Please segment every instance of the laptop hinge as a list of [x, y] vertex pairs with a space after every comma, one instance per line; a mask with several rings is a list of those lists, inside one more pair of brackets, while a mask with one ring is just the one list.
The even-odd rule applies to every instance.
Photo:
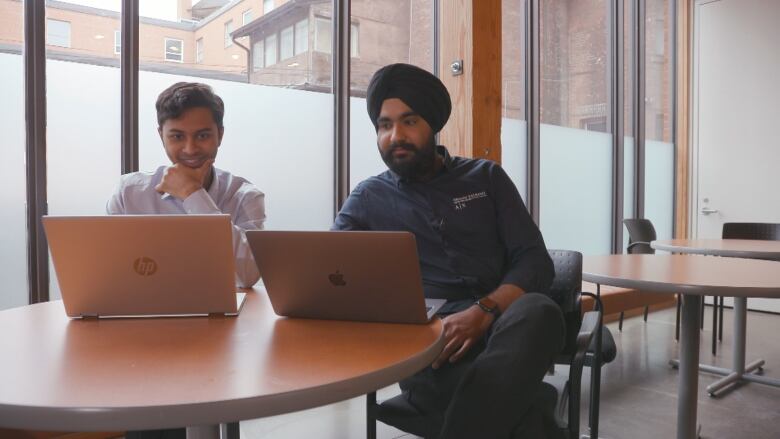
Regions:
[[96, 313], [83, 313], [79, 316], [83, 319], [98, 319], [99, 315]]

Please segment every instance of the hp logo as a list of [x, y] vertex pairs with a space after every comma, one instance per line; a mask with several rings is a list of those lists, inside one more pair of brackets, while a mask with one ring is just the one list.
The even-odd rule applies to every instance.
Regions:
[[142, 257], [135, 260], [133, 266], [135, 272], [140, 275], [145, 276], [150, 276], [156, 273], [158, 267], [156, 262], [152, 259], [148, 257]]

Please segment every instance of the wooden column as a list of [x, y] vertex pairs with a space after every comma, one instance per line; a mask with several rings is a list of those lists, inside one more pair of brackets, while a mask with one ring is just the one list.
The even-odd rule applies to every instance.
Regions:
[[[440, 76], [452, 96], [453, 110], [449, 121], [440, 134], [440, 143], [448, 147], [451, 154], [469, 157], [490, 159], [500, 163], [501, 157], [500, 135], [501, 131], [502, 78], [501, 27], [501, 0], [440, 0]], [[451, 63], [461, 59], [463, 63], [463, 73], [456, 76], [452, 74]]]
[[676, 161], [676, 191], [677, 195], [675, 209], [675, 238], [683, 239], [690, 237], [690, 167], [691, 99], [692, 38], [692, 0], [678, 0], [676, 13], [677, 21], [676, 70], [676, 135], [674, 140], [677, 146]]

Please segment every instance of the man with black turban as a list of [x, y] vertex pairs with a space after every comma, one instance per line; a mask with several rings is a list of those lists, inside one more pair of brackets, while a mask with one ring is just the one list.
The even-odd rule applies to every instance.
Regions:
[[401, 429], [428, 438], [548, 438], [546, 431], [558, 431], [536, 406], [535, 401], [545, 373], [563, 346], [564, 323], [560, 309], [548, 296], [534, 292], [547, 291], [554, 275], [553, 266], [540, 232], [527, 211], [517, 189], [500, 166], [492, 162], [450, 156], [445, 146], [437, 146], [434, 137], [446, 123], [452, 109], [449, 94], [439, 79], [425, 70], [406, 64], [392, 64], [377, 71], [368, 87], [367, 108], [377, 133], [378, 150], [390, 170], [361, 182], [353, 191], [339, 213], [332, 228], [338, 230], [410, 231], [415, 234], [426, 297], [448, 299], [441, 311], [445, 348], [431, 366], [400, 383], [403, 394], [380, 406], [379, 419]]

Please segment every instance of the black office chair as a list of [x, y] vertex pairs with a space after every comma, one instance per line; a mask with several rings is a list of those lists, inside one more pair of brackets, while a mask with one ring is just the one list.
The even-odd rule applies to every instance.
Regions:
[[[582, 276], [582, 255], [577, 252], [561, 250], [549, 250], [554, 263], [556, 276], [549, 293], [562, 308], [566, 323], [566, 346], [554, 363], [569, 365], [568, 374], [555, 373], [554, 365], [545, 379], [540, 398], [544, 410], [554, 415], [557, 424], [567, 439], [579, 439], [581, 379], [584, 365], [591, 367], [591, 398], [589, 426], [593, 438], [598, 437], [598, 425], [601, 365], [612, 361], [616, 356], [616, 345], [608, 329], [602, 326], [602, 331], [598, 330], [602, 317], [602, 304], [596, 295], [581, 292]], [[398, 396], [377, 404], [375, 391], [367, 395], [367, 438], [376, 439], [376, 420], [383, 421], [401, 427], [406, 431], [420, 435], [425, 429], [425, 419], [404, 397]], [[595, 310], [581, 315], [581, 295], [592, 296], [596, 302]], [[593, 352], [602, 352], [598, 357]], [[600, 332], [602, 338], [596, 338]]]
[[[616, 344], [609, 329], [603, 326], [603, 306], [599, 296], [590, 293], [582, 292], [582, 253], [566, 250], [548, 250], [555, 266], [555, 277], [549, 292], [550, 296], [561, 306], [566, 324], [566, 340], [564, 349], [554, 363], [560, 365], [569, 365], [569, 370], [567, 375], [556, 374], [554, 366], [544, 381], [556, 388], [557, 400], [554, 407], [555, 419], [567, 438], [579, 439], [579, 419], [581, 386], [583, 367], [591, 367], [589, 427], [589, 437], [598, 439], [601, 366], [616, 359], [617, 352]], [[581, 296], [591, 296], [595, 302], [594, 310], [582, 315]]]
[[[780, 241], [780, 223], [735, 223], [724, 223], [722, 230], [722, 239], [766, 240]], [[718, 329], [718, 339], [722, 341], [723, 325], [723, 297], [720, 297], [719, 310], [720, 325]]]
[[[655, 250], [649, 244], [657, 238], [655, 229], [651, 221], [647, 219], [638, 218], [636, 219], [624, 219], [623, 222], [629, 234], [629, 242], [626, 249], [628, 254], [654, 254]], [[644, 310], [643, 318], [646, 323], [648, 317], [649, 307], [645, 305]], [[619, 330], [622, 331], [624, 312], [620, 312]], [[676, 333], [676, 339], [679, 339], [679, 324], [678, 322]], [[680, 303], [678, 299], [678, 309]]]

